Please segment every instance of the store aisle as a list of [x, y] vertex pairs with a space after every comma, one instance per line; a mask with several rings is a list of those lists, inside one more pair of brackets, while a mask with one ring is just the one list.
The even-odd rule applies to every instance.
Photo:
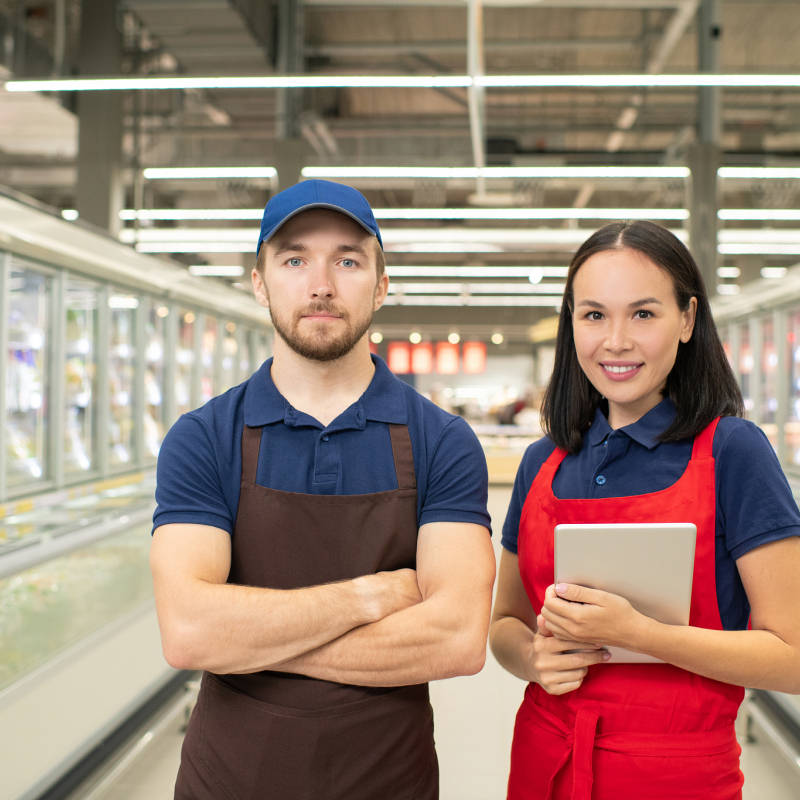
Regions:
[[[514, 717], [523, 692], [523, 684], [500, 668], [490, 654], [484, 669], [479, 675], [433, 683], [430, 689], [436, 716], [436, 738], [441, 770], [441, 800], [500, 800], [504, 798]], [[70, 800], [170, 800], [179, 762], [183, 720], [177, 720], [143, 754], [103, 792], [85, 791]], [[796, 800], [800, 792], [800, 784], [775, 749], [765, 742], [757, 741], [743, 746], [742, 766], [746, 776], [743, 800]], [[493, 542], [498, 558], [500, 550], [500, 536], [511, 489], [504, 487], [490, 490], [489, 506], [495, 532]]]

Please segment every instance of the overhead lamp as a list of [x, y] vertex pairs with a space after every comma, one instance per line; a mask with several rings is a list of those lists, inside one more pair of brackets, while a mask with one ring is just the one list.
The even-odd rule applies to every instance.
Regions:
[[782, 278], [787, 274], [788, 270], [786, 267], [765, 267], [760, 270], [761, 277], [768, 279], [778, 279]]
[[373, 210], [376, 219], [431, 220], [467, 220], [471, 219], [482, 220], [551, 220], [574, 219], [638, 219], [686, 220], [689, 216], [688, 210], [682, 209], [568, 208], [460, 208], [426, 209], [406, 208], [402, 209], [382, 208]]
[[800, 229], [778, 228], [755, 228], [723, 229], [718, 232], [718, 241], [725, 243], [766, 243], [773, 244], [786, 243], [791, 244], [800, 243]]
[[721, 295], [737, 295], [740, 291], [740, 287], [736, 284], [719, 284], [717, 287], [717, 293]]
[[234, 277], [238, 277], [243, 275], [245, 270], [243, 266], [233, 265], [191, 265], [189, 269], [190, 274], [197, 276]]
[[432, 307], [446, 306], [519, 307], [554, 307], [554, 297], [541, 295], [502, 295], [488, 296], [484, 295], [472, 296], [444, 295], [389, 295], [383, 305], [424, 306]]
[[402, 277], [465, 278], [517, 278], [530, 279], [530, 274], [534, 270], [543, 277], [566, 277], [569, 267], [552, 266], [536, 267], [514, 266], [387, 266], [386, 269], [391, 278]]
[[376, 76], [338, 75], [271, 75], [267, 76], [219, 76], [195, 77], [185, 76], [76, 78], [13, 80], [5, 82], [4, 87], [9, 92], [70, 91], [180, 90], [197, 89], [260, 89], [323, 88], [465, 88], [472, 85], [472, 80], [469, 76], [449, 75], [382, 75]]
[[119, 295], [111, 295], [108, 299], [108, 307], [116, 309], [136, 309], [139, 305], [139, 300], [135, 297]]
[[273, 167], [222, 167], [220, 168], [147, 168], [143, 170], [144, 177], [149, 180], [158, 179], [205, 179], [254, 178], [267, 178], [272, 179], [277, 177], [277, 170]]
[[389, 288], [389, 292], [399, 292], [405, 294], [526, 294], [564, 294], [565, 284], [542, 284], [534, 285], [527, 283], [482, 283], [470, 284], [448, 283], [392, 283]]
[[720, 254], [727, 255], [743, 255], [747, 254], [764, 255], [785, 255], [789, 256], [800, 255], [800, 243], [788, 244], [746, 243], [723, 243], [718, 245], [717, 249]]
[[800, 168], [790, 168], [786, 167], [776, 168], [734, 167], [720, 167], [717, 172], [718, 176], [722, 178], [745, 179], [793, 179], [800, 178]]
[[718, 277], [725, 279], [735, 279], [739, 277], [741, 273], [740, 269], [736, 267], [727, 267], [723, 266], [718, 268], [717, 268], [716, 272]]
[[717, 215], [720, 220], [766, 221], [796, 221], [800, 220], [800, 210], [792, 209], [770, 209], [766, 210], [756, 209], [720, 209]]
[[531, 167], [453, 167], [449, 168], [429, 167], [303, 167], [301, 176], [308, 178], [337, 179], [364, 178], [456, 179], [499, 178], [568, 178], [585, 179], [616, 178], [628, 179], [639, 178], [689, 178], [690, 170], [685, 167], [671, 167], [579, 166]]
[[373, 332], [370, 337], [370, 340], [375, 344], [379, 344], [383, 341], [383, 337], [382, 333], [378, 332]]
[[414, 344], [417, 344], [421, 342], [422, 338], [421, 334], [418, 332], [412, 332], [409, 336], [409, 341]]
[[254, 209], [144, 209], [138, 210], [126, 209], [119, 212], [120, 219], [127, 221], [183, 221], [200, 220], [260, 220], [264, 212], [262, 208]]
[[61, 211], [61, 215], [65, 220], [72, 221], [79, 219], [79, 212], [75, 209], [65, 209]]
[[461, 338], [459, 334], [457, 333], [450, 333], [447, 338], [449, 343], [452, 344], [457, 344], [459, 343]]
[[70, 78], [13, 80], [5, 82], [5, 90], [13, 92], [209, 89], [357, 88], [468, 88], [475, 85], [491, 88], [680, 88], [708, 87], [789, 88], [800, 86], [800, 74], [715, 74], [705, 73], [683, 74], [592, 74], [559, 75], [551, 73], [530, 75], [482, 75], [474, 78], [465, 75], [294, 75], [244, 76], [215, 76], [195, 77], [174, 75], [169, 76]]
[[247, 253], [256, 251], [251, 243], [226, 243], [202, 241], [184, 241], [180, 242], [140, 242], [135, 245], [136, 252], [147, 253]]
[[504, 336], [500, 333], [495, 333], [491, 335], [491, 340], [493, 344], [498, 345], [502, 344], [504, 340]]

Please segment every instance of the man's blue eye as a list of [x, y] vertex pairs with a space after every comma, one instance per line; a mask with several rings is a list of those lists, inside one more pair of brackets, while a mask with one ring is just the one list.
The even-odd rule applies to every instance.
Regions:
[[344, 259], [342, 263], [344, 267], [348, 267], [355, 266], [355, 262], [353, 260], [349, 259]]
[[291, 266], [300, 266], [301, 262], [301, 259], [297, 258], [291, 258], [289, 262]]

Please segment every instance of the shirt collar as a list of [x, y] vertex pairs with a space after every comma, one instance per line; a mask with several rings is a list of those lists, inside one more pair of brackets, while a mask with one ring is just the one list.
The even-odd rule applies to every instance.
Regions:
[[[384, 360], [373, 354], [372, 359], [375, 366], [375, 373], [367, 389], [361, 397], [346, 413], [352, 411], [356, 422], [355, 427], [363, 428], [365, 420], [388, 423], [405, 424], [408, 420], [404, 384], [388, 368]], [[272, 358], [269, 358], [249, 379], [244, 398], [244, 421], [250, 428], [284, 421], [292, 425], [294, 419], [306, 416], [293, 408], [277, 389], [271, 377]], [[335, 427], [339, 429], [344, 421], [340, 417]]]
[[[677, 415], [677, 411], [671, 399], [666, 397], [636, 422], [619, 429], [635, 441], [650, 450], [654, 449], [659, 443], [658, 438], [672, 423]], [[602, 411], [597, 407], [595, 415], [595, 419], [586, 436], [586, 441], [591, 445], [601, 444], [613, 431]]]

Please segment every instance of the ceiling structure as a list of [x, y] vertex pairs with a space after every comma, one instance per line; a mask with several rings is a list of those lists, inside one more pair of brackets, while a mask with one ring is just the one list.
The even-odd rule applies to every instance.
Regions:
[[[188, 266], [252, 267], [258, 213], [283, 177], [323, 167], [416, 167], [418, 173], [339, 178], [363, 191], [380, 216], [394, 293], [375, 321], [390, 335], [417, 330], [525, 338], [532, 324], [554, 312], [571, 251], [607, 218], [638, 216], [655, 219], [686, 236], [692, 181], [682, 176], [702, 135], [696, 88], [577, 87], [555, 88], [516, 87], [477, 89], [456, 86], [433, 88], [200, 89], [124, 92], [123, 146], [126, 219], [121, 237], [141, 250], [161, 253]], [[129, 75], [252, 76], [280, 74], [390, 76], [684, 74], [701, 70], [697, 0], [483, 0], [481, 15], [471, 17], [467, 0], [120, 0], [116, 19], [124, 41], [120, 72]], [[0, 90], [0, 182], [63, 210], [76, 207], [78, 93], [13, 93]], [[719, 222], [720, 291], [799, 261], [800, 218], [768, 219], [773, 212], [797, 209], [800, 192], [796, 173], [733, 174], [719, 180], [719, 207], [737, 212]], [[800, 85], [779, 88], [739, 87], [721, 89], [719, 146], [721, 167], [800, 167]], [[0, 77], [76, 76], [82, 49], [80, 0], [0, 0]], [[800, 75], [800, 3], [795, 0], [718, 0], [718, 73]], [[271, 167], [278, 168], [279, 177], [147, 177], [146, 168]], [[604, 166], [679, 168], [666, 175], [587, 177], [561, 168]], [[500, 177], [437, 177], [424, 169], [481, 167], [517, 169]], [[152, 212], [227, 212], [229, 219], [147, 219]], [[529, 168], [552, 168], [544, 177]]]

